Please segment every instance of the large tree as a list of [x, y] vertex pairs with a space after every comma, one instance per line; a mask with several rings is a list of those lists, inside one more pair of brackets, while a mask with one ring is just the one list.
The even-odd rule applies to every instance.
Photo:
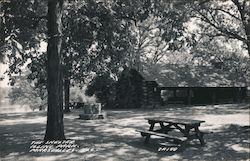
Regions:
[[92, 0], [88, 0], [86, 1], [80, 1], [69, 4], [63, 18], [64, 32], [63, 42], [64, 66], [64, 71], [65, 109], [68, 111], [69, 90], [71, 85], [79, 84], [82, 85], [86, 83], [86, 77], [89, 77], [91, 72], [97, 75], [104, 73], [117, 73], [118, 69], [121, 65], [131, 41], [130, 40], [131, 36], [129, 32], [128, 22], [123, 22], [122, 19], [116, 17], [110, 7], [107, 3], [98, 3]]
[[243, 44], [243, 48], [247, 50], [249, 56], [250, 54], [250, 0], [226, 0], [222, 1], [212, 0], [205, 0], [203, 1], [198, 1], [194, 6], [194, 14], [196, 18], [198, 18], [197, 24], [201, 26], [203, 30], [203, 34], [212, 38], [219, 37], [224, 37], [229, 39], [233, 39], [237, 40]]
[[236, 54], [241, 55], [249, 55], [244, 58], [248, 61], [247, 70], [245, 73], [247, 84], [249, 84], [249, 73], [250, 65], [249, 67], [250, 45], [250, 0], [225, 0], [221, 1], [211, 0], [205, 0], [203, 1], [199, 1], [195, 4], [193, 9], [196, 22], [199, 26], [202, 29], [200, 33], [201, 39], [207, 37], [211, 40], [216, 39], [223, 39], [227, 41], [224, 45], [228, 44], [228, 46], [240, 46], [241, 50]]
[[[63, 22], [62, 53], [64, 58], [63, 67], [63, 71], [65, 98], [65, 109], [68, 109], [69, 99], [69, 90], [70, 85], [86, 83], [83, 81], [90, 71], [98, 71], [109, 70], [113, 66], [112, 70], [116, 69], [115, 64], [119, 65], [120, 60], [124, 57], [129, 42], [128, 28], [126, 23], [122, 23], [121, 19], [116, 19], [109, 7], [104, 3], [98, 3], [92, 0], [87, 0], [89, 1], [68, 2], [67, 9], [64, 10], [63, 17]], [[6, 38], [15, 32], [14, 36], [12, 36], [4, 43], [11, 49], [7, 56], [9, 59], [8, 63], [10, 67], [8, 73], [13, 86], [16, 78], [11, 75], [21, 74], [23, 65], [28, 61], [28, 67], [31, 71], [28, 76], [28, 78], [34, 81], [36, 86], [39, 87], [46, 88], [46, 82], [47, 82], [45, 65], [47, 62], [45, 51], [40, 51], [39, 49], [41, 42], [47, 42], [46, 28], [43, 23], [47, 21], [46, 5], [44, 7], [44, 2], [34, 1], [37, 2], [19, 0], [21, 1], [13, 0], [4, 4], [5, 11], [3, 17], [5, 19], [4, 27]], [[29, 8], [30, 12], [26, 13], [26, 8]]]
[[47, 57], [48, 61], [47, 68], [48, 77], [47, 81], [48, 99], [47, 123], [44, 140], [61, 140], [65, 139], [64, 133], [63, 114], [63, 93], [62, 60], [63, 59], [61, 51], [62, 37], [62, 22], [63, 6], [64, 0], [48, 0], [48, 22], [47, 26], [48, 30], [48, 38]]
[[[27, 67], [31, 69], [31, 74], [27, 77], [32, 78], [36, 75], [41, 75], [40, 79], [36, 79], [36, 84], [46, 83], [46, 80], [48, 80], [47, 88], [48, 92], [48, 116], [45, 140], [53, 140], [64, 139], [62, 105], [62, 64], [61, 44], [62, 40], [62, 26], [61, 22], [63, 3], [61, 0], [56, 1], [50, 0], [46, 1], [30, 0], [12, 0], [8, 1], [4, 1], [1, 4], [2, 13], [1, 14], [1, 34], [1, 49], [7, 49], [7, 53], [9, 67], [8, 74], [13, 85], [15, 78], [11, 76], [22, 73], [22, 67], [30, 61], [32, 63]], [[48, 39], [47, 60], [44, 52], [39, 51], [40, 46], [42, 41], [47, 41]], [[47, 64], [47, 69], [48, 79], [44, 79], [44, 70], [38, 70], [45, 66], [43, 62]], [[46, 21], [48, 25], [46, 29]], [[46, 35], [47, 28], [48, 30]]]
[[151, 0], [141, 0], [135, 1], [129, 0], [127, 1], [117, 0], [113, 8], [120, 12], [115, 12], [116, 16], [125, 20], [131, 24], [130, 29], [134, 40], [130, 50], [128, 50], [127, 62], [128, 66], [132, 67], [141, 72], [142, 72], [145, 65], [150, 67], [151, 63], [156, 63], [165, 57], [171, 52], [178, 50], [187, 42], [187, 37], [183, 36], [184, 30], [184, 24], [189, 18], [190, 7], [191, 1], [186, 1], [184, 2], [177, 0], [168, 1], [160, 0], [155, 1]]

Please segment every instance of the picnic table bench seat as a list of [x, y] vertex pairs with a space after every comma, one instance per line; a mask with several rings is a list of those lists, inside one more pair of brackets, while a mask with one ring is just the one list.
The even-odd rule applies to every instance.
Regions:
[[142, 136], [157, 135], [155, 136], [163, 137], [167, 139], [173, 139], [173, 140], [178, 142], [181, 143], [186, 141], [187, 139], [187, 137], [180, 137], [174, 136], [167, 134], [157, 132], [146, 130], [135, 130], [139, 132], [140, 132]]

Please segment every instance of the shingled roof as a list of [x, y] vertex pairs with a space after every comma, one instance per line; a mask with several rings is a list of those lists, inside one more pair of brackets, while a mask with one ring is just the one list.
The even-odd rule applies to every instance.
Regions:
[[146, 80], [151, 81], [156, 81], [160, 86], [169, 87], [244, 87], [246, 86], [246, 82], [245, 73], [241, 71], [236, 71], [235, 69], [227, 68], [216, 68], [213, 66], [198, 66], [180, 65], [166, 64], [168, 65], [156, 66], [143, 71], [142, 74]]

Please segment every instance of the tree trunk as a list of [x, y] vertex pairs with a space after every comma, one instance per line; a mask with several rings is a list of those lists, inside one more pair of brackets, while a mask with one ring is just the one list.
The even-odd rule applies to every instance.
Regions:
[[45, 141], [50, 140], [64, 140], [65, 138], [64, 134], [63, 113], [63, 91], [62, 62], [61, 46], [62, 40], [62, 22], [61, 22], [63, 7], [63, 0], [48, 0], [48, 25], [47, 23], [48, 31], [48, 37], [49, 35], [47, 51], [48, 64], [47, 68], [48, 76], [48, 83], [47, 87], [48, 93], [48, 101], [47, 122], [46, 131], [44, 139]]
[[[246, 34], [247, 34], [247, 42], [246, 45], [247, 45], [247, 51], [248, 51], [248, 54], [250, 58], [250, 29], [249, 29], [250, 28], [250, 24], [247, 26], [248, 27], [248, 29], [246, 29]], [[249, 22], [250, 23], [250, 22]]]
[[64, 99], [65, 103], [64, 101], [65, 107], [64, 111], [66, 112], [70, 112], [69, 104], [70, 92], [70, 80], [66, 78], [64, 81], [64, 96], [65, 98]]
[[[2, 16], [0, 16], [0, 47], [1, 49], [4, 45], [5, 41], [5, 31], [4, 24], [5, 26], [4, 21], [4, 13], [3, 6], [3, 2], [0, 2], [0, 14], [2, 14]], [[3, 62], [4, 57], [3, 53], [5, 52], [0, 52], [0, 62]]]
[[[246, 42], [248, 54], [250, 57], [250, 18], [249, 17], [245, 19], [243, 19], [243, 23], [246, 35]], [[248, 13], [249, 15], [250, 13], [250, 12]]]

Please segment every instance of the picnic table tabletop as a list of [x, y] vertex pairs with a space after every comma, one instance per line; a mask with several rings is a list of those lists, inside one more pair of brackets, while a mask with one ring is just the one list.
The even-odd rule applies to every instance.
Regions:
[[147, 120], [157, 122], [161, 122], [170, 123], [184, 125], [193, 125], [197, 124], [200, 125], [198, 124], [206, 122], [202, 120], [184, 119], [175, 118], [167, 117], [147, 117], [149, 118], [144, 118]]

